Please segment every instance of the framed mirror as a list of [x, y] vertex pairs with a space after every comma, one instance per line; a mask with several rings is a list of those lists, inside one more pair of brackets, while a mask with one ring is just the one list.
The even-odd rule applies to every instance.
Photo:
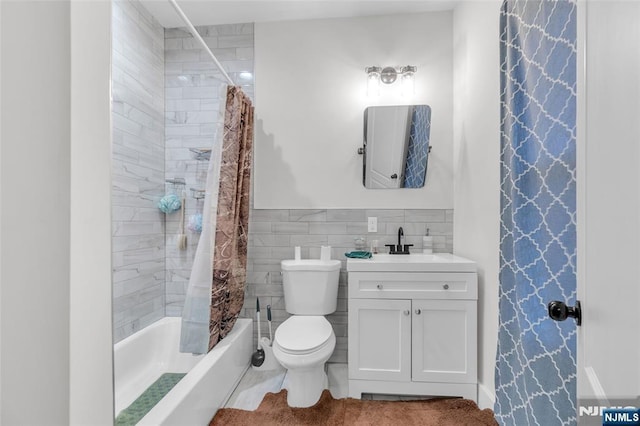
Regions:
[[427, 105], [401, 105], [399, 106], [377, 106], [367, 107], [364, 112], [364, 128], [363, 147], [359, 152], [363, 154], [363, 183], [366, 188], [375, 189], [417, 188], [424, 187], [426, 180], [427, 166], [430, 147], [430, 130], [431, 108]]

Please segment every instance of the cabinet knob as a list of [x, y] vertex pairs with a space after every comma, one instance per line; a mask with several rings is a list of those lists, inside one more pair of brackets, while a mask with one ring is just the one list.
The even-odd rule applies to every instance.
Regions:
[[416, 309], [415, 312], [418, 316], [419, 315], [421, 314], [421, 309]]
[[443, 287], [443, 289], [448, 290], [449, 288], [449, 284], [444, 284]]
[[381, 290], [383, 289], [383, 285], [381, 284], [377, 284], [377, 289]]
[[404, 315], [409, 315], [410, 314], [410, 310], [405, 310], [404, 313]]

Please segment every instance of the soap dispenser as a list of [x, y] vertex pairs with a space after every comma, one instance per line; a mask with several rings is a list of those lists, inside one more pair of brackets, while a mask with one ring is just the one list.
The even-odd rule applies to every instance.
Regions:
[[423, 253], [426, 254], [432, 254], [433, 252], [433, 237], [429, 235], [429, 228], [427, 228], [426, 231], [425, 235], [422, 240], [423, 244]]

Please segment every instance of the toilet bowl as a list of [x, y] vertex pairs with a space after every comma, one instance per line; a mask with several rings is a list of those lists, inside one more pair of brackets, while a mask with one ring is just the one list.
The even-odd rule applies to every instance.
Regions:
[[288, 405], [292, 407], [308, 407], [314, 405], [328, 385], [325, 364], [332, 354], [336, 344], [336, 338], [332, 326], [324, 316], [335, 312], [337, 303], [337, 291], [341, 262], [336, 260], [286, 260], [281, 262], [285, 307], [286, 311], [293, 315], [286, 320], [276, 329], [273, 345], [273, 356], [287, 371], [286, 381]]
[[273, 346], [274, 356], [287, 371], [287, 385], [288, 389], [287, 398], [288, 405], [292, 407], [308, 407], [315, 404], [319, 399], [323, 390], [328, 387], [327, 376], [325, 370], [325, 364], [332, 354], [336, 343], [336, 338], [330, 323], [322, 316], [292, 316], [283, 323], [276, 331]]

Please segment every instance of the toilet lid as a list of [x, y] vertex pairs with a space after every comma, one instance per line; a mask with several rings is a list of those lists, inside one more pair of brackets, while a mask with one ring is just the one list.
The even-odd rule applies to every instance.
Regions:
[[279, 326], [275, 333], [275, 340], [282, 349], [287, 352], [300, 354], [312, 352], [326, 344], [333, 332], [331, 325], [324, 316], [292, 316]]

